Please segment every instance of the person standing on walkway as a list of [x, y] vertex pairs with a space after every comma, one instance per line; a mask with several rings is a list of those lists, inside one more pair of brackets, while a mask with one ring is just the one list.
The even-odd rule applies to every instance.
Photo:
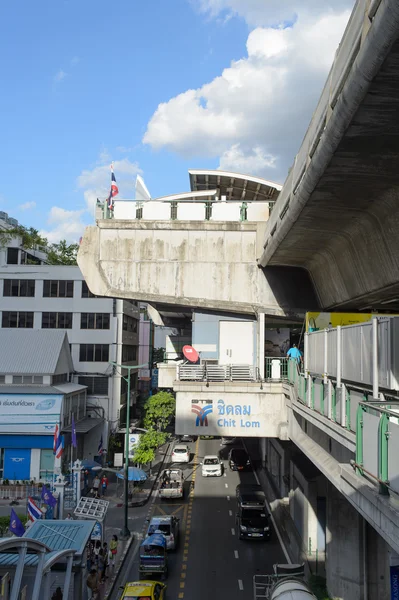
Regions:
[[301, 351], [297, 348], [296, 344], [293, 344], [291, 348], [289, 349], [287, 353], [287, 357], [296, 360], [297, 364], [301, 363], [302, 361], [302, 355]]
[[106, 475], [104, 474], [101, 480], [102, 494], [104, 496], [108, 486], [108, 479]]
[[98, 565], [99, 583], [104, 583], [105, 581], [105, 558], [103, 548], [100, 548], [98, 558]]
[[100, 478], [96, 475], [93, 481], [93, 487], [94, 497], [96, 498], [100, 497], [99, 496]]
[[88, 600], [94, 599], [98, 598], [99, 586], [98, 576], [97, 573], [96, 569], [92, 569], [86, 580], [86, 583], [88, 595]]
[[103, 553], [105, 562], [104, 575], [104, 579], [107, 579], [108, 577], [108, 570], [110, 559], [110, 553], [107, 542], [104, 542], [103, 547]]
[[115, 567], [115, 563], [118, 547], [118, 539], [116, 535], [113, 535], [113, 536], [110, 543], [110, 547], [111, 557], [112, 555], [111, 563], [112, 567]]

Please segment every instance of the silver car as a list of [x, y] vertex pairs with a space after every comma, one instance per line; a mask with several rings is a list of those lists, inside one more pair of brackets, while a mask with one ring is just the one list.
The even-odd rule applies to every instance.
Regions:
[[148, 529], [147, 533], [147, 537], [154, 534], [162, 534], [166, 540], [167, 550], [174, 550], [177, 548], [179, 536], [179, 518], [172, 516], [164, 516], [159, 515], [151, 518]]

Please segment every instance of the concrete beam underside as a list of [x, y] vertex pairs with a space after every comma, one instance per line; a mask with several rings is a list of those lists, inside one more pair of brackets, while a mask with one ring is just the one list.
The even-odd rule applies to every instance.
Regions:
[[302, 319], [305, 307], [316, 304], [311, 285], [306, 273], [297, 275], [287, 270], [280, 271], [273, 269], [266, 271], [256, 265], [257, 242], [264, 232], [264, 223], [200, 222], [157, 222], [109, 220], [98, 222], [98, 227], [87, 227], [79, 250], [78, 263], [91, 291], [100, 296], [128, 298], [155, 303], [246, 313], [263, 312], [271, 316], [286, 316]]

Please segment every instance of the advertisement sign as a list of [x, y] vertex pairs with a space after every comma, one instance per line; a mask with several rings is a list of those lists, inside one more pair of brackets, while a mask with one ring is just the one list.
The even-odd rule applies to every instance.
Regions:
[[61, 406], [63, 395], [43, 394], [0, 394], [0, 411], [2, 416], [0, 424], [0, 433], [44, 433], [53, 434], [55, 425], [60, 421]]
[[306, 331], [310, 332], [333, 327], [350, 325], [368, 322], [375, 316], [398, 316], [393, 314], [387, 315], [368, 313], [350, 313], [328, 312], [308, 312], [306, 315]]
[[139, 444], [141, 434], [130, 434], [129, 437], [129, 459], [133, 459], [134, 457], [134, 451], [135, 447]]
[[95, 541], [98, 540], [102, 541], [102, 524], [99, 522], [97, 520], [92, 531], [91, 536], [91, 540]]
[[256, 394], [228, 393], [224, 399], [220, 393], [212, 393], [193, 396], [192, 392], [177, 393], [176, 404], [176, 434], [183, 434], [252, 437], [262, 437], [266, 435], [275, 435], [276, 427], [280, 426], [280, 416], [283, 405], [283, 394], [270, 395], [270, 402], [266, 403], [264, 394]]
[[151, 383], [151, 387], [153, 388], [157, 388], [158, 386], [158, 372], [159, 372], [158, 368], [153, 368], [155, 369], [152, 369]]
[[122, 467], [123, 465], [123, 453], [115, 453], [114, 456], [114, 467]]
[[395, 565], [390, 567], [390, 572], [391, 592], [391, 600], [399, 600], [399, 565]]

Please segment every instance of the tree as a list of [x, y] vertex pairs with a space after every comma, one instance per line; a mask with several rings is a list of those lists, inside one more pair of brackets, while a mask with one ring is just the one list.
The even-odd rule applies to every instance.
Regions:
[[134, 460], [137, 464], [144, 465], [150, 463], [154, 460], [155, 456], [155, 450], [166, 442], [167, 438], [168, 437], [166, 433], [150, 429], [145, 433], [140, 436], [140, 440], [138, 446], [134, 450]]
[[77, 253], [79, 249], [79, 245], [75, 243], [67, 244], [66, 240], [61, 240], [60, 243], [51, 245], [47, 256], [47, 260], [48, 264], [55, 265], [77, 265]]
[[144, 406], [145, 410], [144, 427], [150, 429], [156, 429], [159, 431], [164, 431], [171, 421], [172, 416], [174, 416], [176, 407], [176, 401], [172, 394], [167, 392], [162, 391], [148, 398]]
[[154, 366], [156, 363], [160, 363], [164, 361], [165, 348], [161, 348], [163, 347], [159, 348], [154, 348], [152, 358]]

